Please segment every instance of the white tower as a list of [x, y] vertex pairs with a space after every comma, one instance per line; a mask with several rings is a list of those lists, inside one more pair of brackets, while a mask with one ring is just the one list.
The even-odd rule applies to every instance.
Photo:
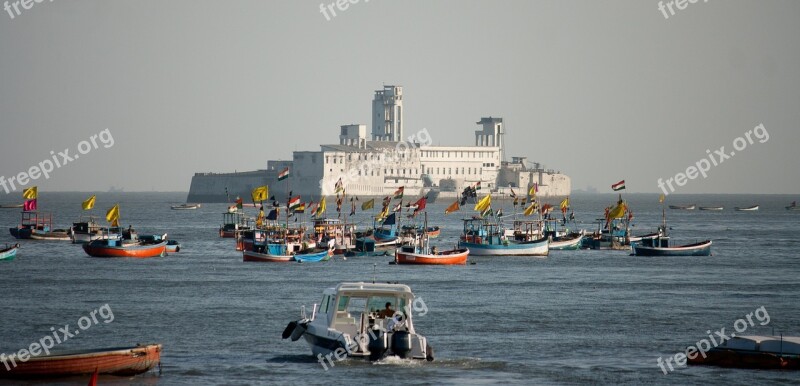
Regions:
[[500, 157], [502, 162], [504, 158], [503, 149], [503, 140], [502, 138], [504, 134], [503, 122], [503, 118], [483, 117], [477, 124], [482, 126], [482, 129], [475, 131], [475, 146], [495, 147], [499, 147], [501, 153]]
[[373, 101], [372, 132], [372, 139], [375, 141], [401, 141], [403, 138], [403, 125], [402, 86], [395, 86], [385, 85], [383, 90], [377, 90]]

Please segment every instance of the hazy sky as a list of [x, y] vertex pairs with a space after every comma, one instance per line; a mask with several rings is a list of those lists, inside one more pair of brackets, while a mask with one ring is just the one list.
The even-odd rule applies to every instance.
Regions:
[[95, 149], [35, 182], [43, 190], [105, 190], [112, 186], [133, 190], [187, 191], [193, 172], [264, 169], [267, 159], [291, 159], [292, 150], [318, 150], [319, 143], [337, 143], [340, 124], [370, 123], [372, 95], [385, 84], [404, 85], [405, 127], [407, 134], [427, 127], [437, 145], [471, 144], [481, 116], [501, 116], [506, 122], [507, 155], [523, 155], [572, 176], [573, 190], [594, 186], [604, 193], [612, 183], [625, 178], [630, 192], [657, 192], [656, 179], [672, 177], [722, 146], [730, 153], [735, 139], [762, 122], [770, 140], [754, 143], [677, 191], [681, 193], [800, 193], [800, 1], [701, 1], [665, 19], [654, 0], [608, 1], [503, 1], [363, 0], [328, 21], [320, 11], [320, 1], [92, 1], [43, 1], [13, 18], [3, 9], [0, 19], [0, 176], [10, 177], [69, 147], [74, 156], [79, 142], [108, 128], [114, 139], [113, 147]]

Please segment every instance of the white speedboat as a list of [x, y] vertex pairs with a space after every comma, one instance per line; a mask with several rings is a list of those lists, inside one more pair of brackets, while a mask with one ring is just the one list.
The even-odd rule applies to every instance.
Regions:
[[304, 307], [300, 319], [289, 323], [282, 335], [283, 339], [291, 338], [293, 342], [303, 337], [311, 348], [313, 354], [319, 358], [331, 360], [332, 355], [337, 359], [345, 357], [378, 360], [387, 356], [395, 356], [406, 359], [433, 360], [433, 352], [425, 337], [416, 333], [413, 324], [413, 309], [416, 304], [414, 295], [408, 285], [355, 282], [347, 282], [325, 290], [320, 305], [314, 304], [310, 318], [306, 316]]

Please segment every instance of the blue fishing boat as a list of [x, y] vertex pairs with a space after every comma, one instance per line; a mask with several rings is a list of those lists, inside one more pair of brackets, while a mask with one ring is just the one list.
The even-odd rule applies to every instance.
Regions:
[[399, 235], [396, 220], [396, 214], [392, 213], [391, 215], [387, 216], [380, 226], [374, 226], [373, 237], [377, 242], [382, 243], [387, 243], [394, 242], [398, 239]]
[[1, 249], [0, 250], [0, 261], [9, 261], [14, 259], [16, 255], [17, 251], [19, 247], [19, 244], [16, 244], [12, 246], [6, 246], [5, 248]]
[[458, 247], [469, 249], [471, 255], [478, 256], [547, 256], [549, 253], [549, 242], [547, 238], [531, 239], [523, 234], [520, 240], [512, 239], [505, 236], [501, 226], [482, 218], [474, 218], [470, 219], [464, 219], [464, 227]]
[[326, 250], [321, 252], [299, 253], [294, 255], [294, 260], [298, 262], [316, 262], [327, 261], [330, 259], [331, 251]]

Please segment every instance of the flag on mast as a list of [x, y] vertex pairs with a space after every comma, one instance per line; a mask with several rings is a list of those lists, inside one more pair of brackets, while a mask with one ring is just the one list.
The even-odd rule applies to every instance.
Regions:
[[613, 191], [617, 191], [624, 190], [625, 188], [625, 180], [622, 180], [615, 184], [612, 184], [611, 186]]
[[82, 209], [85, 210], [90, 210], [94, 207], [96, 199], [96, 195], [93, 195], [90, 197], [82, 203]]
[[289, 177], [290, 173], [290, 169], [287, 167], [279, 173], [278, 177], [278, 181], [281, 181]]

